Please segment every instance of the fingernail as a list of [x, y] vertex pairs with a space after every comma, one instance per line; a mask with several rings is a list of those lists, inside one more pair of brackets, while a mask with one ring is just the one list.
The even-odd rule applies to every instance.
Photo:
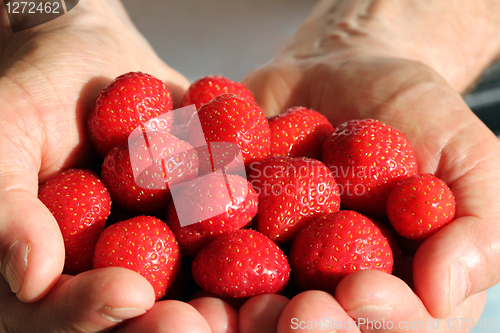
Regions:
[[384, 320], [390, 317], [394, 312], [393, 308], [389, 307], [382, 307], [378, 306], [366, 305], [367, 306], [362, 306], [348, 312], [349, 316], [355, 319], [364, 319], [371, 322], [380, 321]]
[[12, 292], [17, 293], [19, 292], [22, 286], [25, 276], [27, 268], [28, 262], [29, 245], [23, 240], [19, 240], [12, 244], [8, 251], [5, 261], [4, 270], [4, 276], [11, 288]]
[[464, 301], [467, 295], [469, 286], [467, 277], [464, 270], [462, 265], [458, 262], [453, 262], [450, 267], [450, 276], [451, 274], [450, 281], [450, 304], [452, 308], [449, 310], [451, 311]]
[[119, 322], [145, 314], [146, 310], [139, 308], [115, 308], [106, 306], [101, 309], [101, 314], [107, 319], [114, 322]]

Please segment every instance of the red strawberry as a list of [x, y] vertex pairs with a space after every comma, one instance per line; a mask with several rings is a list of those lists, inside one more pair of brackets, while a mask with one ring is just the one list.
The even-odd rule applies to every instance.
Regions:
[[439, 230], [440, 228], [453, 221], [455, 214], [455, 200], [453, 194], [446, 183], [431, 174], [423, 174], [413, 177], [404, 179], [396, 184], [389, 193], [387, 201], [387, 214], [391, 223], [398, 234], [410, 239], [420, 240], [427, 238]]
[[308, 157], [318, 159], [321, 157], [321, 149], [324, 142], [333, 132], [334, 128], [324, 116], [318, 112], [302, 107], [294, 107], [268, 120], [271, 131], [271, 155], [275, 155], [295, 157]]
[[258, 163], [251, 164], [248, 179], [259, 195], [259, 212], [255, 218], [254, 227], [276, 243], [281, 243], [291, 240], [307, 224], [319, 216], [339, 211], [340, 205], [340, 196], [336, 182], [328, 168], [321, 162], [313, 159], [272, 156]]
[[[170, 204], [166, 221], [174, 233], [184, 256], [194, 257], [200, 248], [214, 239], [219, 235], [228, 231], [241, 228], [247, 225], [257, 213], [258, 205], [258, 197], [255, 191], [245, 178], [235, 175], [228, 175], [224, 177], [222, 172], [209, 174], [194, 181], [175, 192], [174, 199]], [[180, 215], [183, 224], [179, 219]]]
[[245, 229], [231, 231], [220, 236], [200, 250], [193, 262], [192, 269], [193, 276], [197, 284], [205, 290], [221, 297], [246, 298], [261, 294], [281, 292], [287, 284], [290, 273], [290, 268], [286, 257], [279, 247], [266, 237], [257, 231]]
[[[237, 143], [225, 142], [211, 142], [206, 145], [200, 146], [196, 140], [194, 144], [198, 148], [195, 148], [198, 155], [199, 163], [199, 176], [204, 175], [220, 169], [227, 173], [240, 175], [246, 178], [246, 172], [245, 163], [243, 157], [242, 150]], [[203, 135], [203, 131], [200, 130], [200, 134]]]
[[153, 287], [157, 300], [164, 296], [178, 273], [180, 266], [180, 252], [175, 237], [167, 225], [160, 220], [150, 216], [140, 216], [116, 223], [107, 228], [101, 235], [97, 243], [93, 260], [94, 268], [113, 267], [121, 267], [130, 269], [139, 273], [150, 282]]
[[190, 142], [195, 146], [203, 146], [204, 144], [195, 129], [200, 124], [203, 130], [206, 142], [211, 150], [210, 143], [217, 142], [232, 143], [237, 144], [241, 149], [242, 157], [246, 167], [253, 162], [258, 161], [266, 157], [270, 154], [270, 132], [269, 125], [261, 109], [255, 104], [235, 95], [225, 94], [215, 98], [207, 104], [203, 105], [198, 112], [200, 123], [191, 120], [190, 125]]
[[353, 211], [340, 211], [336, 213], [320, 217], [303, 229], [296, 237], [290, 251], [289, 258], [295, 280], [301, 289], [314, 289], [323, 290], [333, 294], [338, 284], [345, 276], [356, 271], [367, 269], [377, 269], [391, 274], [393, 266], [393, 257], [390, 245], [377, 226], [367, 218], [360, 214]]
[[141, 213], [153, 213], [166, 208], [170, 197], [170, 187], [175, 184], [195, 178], [198, 173], [198, 160], [196, 151], [187, 143], [166, 132], [149, 132], [145, 136], [139, 135], [128, 144], [123, 143], [112, 149], [106, 157], [102, 166], [101, 176], [104, 182], [108, 187], [114, 202], [128, 210]]
[[181, 103], [181, 107], [193, 104], [195, 104], [198, 110], [203, 105], [211, 101], [215, 97], [224, 94], [234, 94], [251, 102], [256, 103], [253, 95], [247, 87], [241, 83], [233, 81], [222, 76], [207, 76], [194, 81], [186, 92]]
[[188, 137], [189, 126], [187, 126], [193, 115], [193, 110], [184, 107], [195, 104], [195, 110], [197, 110], [203, 105], [209, 102], [215, 97], [224, 94], [232, 94], [240, 97], [253, 103], [256, 103], [253, 95], [247, 87], [240, 83], [231, 80], [222, 76], [207, 76], [197, 80], [189, 87], [184, 96], [180, 106], [180, 109], [176, 110], [173, 128], [176, 135], [183, 139]]
[[[121, 75], [117, 78], [106, 88], [100, 94], [97, 98], [94, 106], [88, 116], [87, 127], [90, 139], [100, 156], [103, 157], [115, 146], [126, 141], [129, 134], [139, 126], [143, 126], [147, 130], [146, 121], [171, 111], [173, 107], [170, 92], [163, 82], [150, 75], [139, 72], [132, 72]], [[168, 130], [172, 121], [170, 117], [165, 117], [168, 123], [164, 130]]]
[[108, 191], [96, 174], [88, 170], [76, 169], [69, 169], [55, 176], [45, 183], [39, 192], [39, 198], [54, 216], [60, 227], [65, 247], [65, 260], [64, 273], [75, 275], [92, 268], [92, 260], [94, 252], [94, 246], [105, 227], [105, 223], [110, 211], [111, 203]]
[[370, 119], [349, 121], [339, 126], [326, 142], [323, 147], [322, 159], [331, 170], [339, 186], [342, 198], [343, 207], [377, 216], [385, 216], [385, 205], [389, 189], [399, 180], [416, 175], [418, 173], [416, 159], [412, 148], [405, 136], [395, 129], [376, 120]]
[[399, 245], [398, 240], [399, 235], [397, 234], [387, 218], [385, 216], [383, 219], [374, 217], [373, 216], [365, 215], [365, 217], [371, 221], [379, 228], [381, 233], [387, 241], [392, 251], [393, 258], [394, 262], [394, 269], [400, 268], [402, 260], [402, 250]]

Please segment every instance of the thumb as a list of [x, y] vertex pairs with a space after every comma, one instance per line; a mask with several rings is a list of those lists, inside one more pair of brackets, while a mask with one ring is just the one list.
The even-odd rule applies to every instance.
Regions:
[[45, 295], [57, 280], [61, 274], [64, 262], [64, 245], [57, 223], [47, 208], [37, 199], [38, 185], [38, 179], [37, 172], [16, 163], [10, 164], [0, 160], [0, 266], [1, 272], [13, 291], [21, 301], [30, 302], [36, 301]]

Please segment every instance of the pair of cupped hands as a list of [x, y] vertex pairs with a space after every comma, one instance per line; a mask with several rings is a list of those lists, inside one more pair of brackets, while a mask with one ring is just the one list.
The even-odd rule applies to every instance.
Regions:
[[[10, 31], [6, 17], [1, 17], [0, 109], [0, 332], [152, 332], [242, 332], [293, 332], [311, 322], [338, 322], [337, 331], [359, 331], [355, 326], [343, 325], [351, 319], [383, 320], [393, 322], [378, 331], [422, 332], [422, 327], [397, 326], [399, 322], [425, 322], [424, 331], [431, 331], [427, 323], [436, 318], [467, 318], [463, 331], [479, 318], [485, 299], [485, 290], [500, 281], [500, 141], [471, 111], [460, 96], [499, 53], [498, 21], [499, 5], [459, 0], [442, 1], [320, 1], [288, 45], [270, 64], [249, 74], [243, 81], [252, 91], [268, 117], [293, 106], [301, 105], [323, 112], [334, 126], [351, 119], [372, 117], [395, 127], [406, 135], [416, 151], [420, 173], [433, 173], [448, 183], [455, 195], [457, 204], [456, 220], [424, 242], [417, 251], [412, 263], [414, 290], [398, 277], [376, 271], [361, 271], [344, 278], [334, 295], [310, 290], [289, 299], [279, 295], [263, 295], [251, 298], [237, 311], [218, 298], [205, 297], [186, 303], [170, 300], [154, 303], [153, 289], [140, 275], [126, 269], [110, 268], [89, 271], [76, 276], [61, 275], [64, 259], [63, 241], [55, 219], [37, 198], [38, 186], [62, 169], [88, 165], [93, 151], [86, 136], [85, 119], [96, 95], [116, 76], [129, 71], [143, 71], [164, 80], [178, 104], [189, 84], [187, 79], [162, 61], [135, 28], [118, 0], [82, 0], [69, 14], [38, 27], [14, 34]], [[308, 332], [329, 332], [335, 330], [324, 325]]]

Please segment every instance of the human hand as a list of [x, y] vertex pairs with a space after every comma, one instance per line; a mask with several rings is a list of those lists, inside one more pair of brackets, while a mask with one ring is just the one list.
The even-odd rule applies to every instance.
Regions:
[[484, 302], [484, 291], [499, 281], [499, 257], [500, 209], [496, 199], [500, 186], [500, 143], [494, 135], [469, 109], [457, 91], [464, 91], [500, 52], [498, 13], [500, 9], [498, 2], [486, 1], [472, 7], [465, 1], [457, 0], [444, 3], [428, 1], [341, 1], [325, 0], [320, 2], [298, 31], [290, 44], [272, 63], [248, 75], [244, 82], [254, 93], [258, 104], [271, 116], [297, 104], [321, 111], [335, 126], [354, 118], [376, 118], [400, 130], [414, 146], [420, 173], [433, 173], [447, 183], [455, 194], [457, 205], [456, 220], [425, 241], [413, 257], [413, 281], [416, 294], [397, 277], [370, 271], [361, 271], [347, 277], [338, 287], [334, 298], [319, 292], [308, 292], [292, 299], [283, 312], [278, 332], [290, 332], [290, 320], [295, 317], [305, 321], [332, 317], [332, 313], [344, 318], [384, 319], [391, 322], [423, 320], [426, 324], [434, 317], [445, 318], [449, 316], [477, 321]]
[[186, 332], [186, 324], [192, 332], [211, 332], [208, 324], [199, 311], [187, 304], [174, 301], [165, 301], [154, 304], [153, 288], [136, 273], [125, 269], [113, 268], [90, 271], [76, 276], [61, 275], [64, 259], [64, 246], [58, 226], [52, 215], [37, 198], [38, 186], [60, 170], [72, 167], [90, 166], [89, 162], [95, 158], [86, 133], [85, 119], [97, 93], [115, 77], [129, 71], [143, 71], [152, 74], [165, 81], [177, 103], [189, 83], [184, 77], [163, 63], [131, 23], [119, 1], [83, 0], [69, 13], [43, 25], [14, 34], [9, 30], [7, 16], [0, 17], [2, 61], [0, 67], [0, 266], [3, 277], [0, 277], [0, 332], [98, 332], [111, 329], [126, 319], [142, 315], [135, 321], [127, 322], [117, 330], [123, 332], [140, 323], [144, 328], [140, 332], [159, 332], [162, 328], [160, 321], [173, 323], [171, 332]]

